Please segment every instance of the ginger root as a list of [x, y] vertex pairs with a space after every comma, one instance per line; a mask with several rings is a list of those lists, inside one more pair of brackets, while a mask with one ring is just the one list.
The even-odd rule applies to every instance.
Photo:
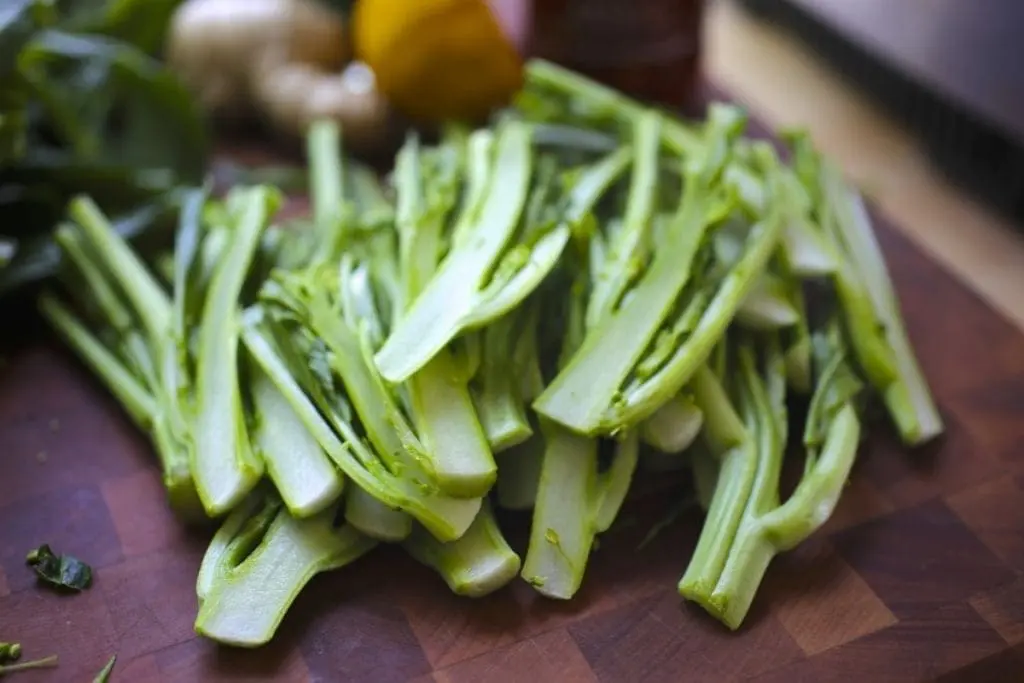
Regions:
[[373, 148], [385, 138], [390, 128], [390, 107], [377, 88], [372, 71], [360, 62], [346, 64], [350, 55], [343, 18], [314, 0], [186, 0], [176, 11], [168, 33], [166, 55], [168, 63], [211, 114], [233, 117], [246, 116], [255, 108], [275, 127], [296, 136], [303, 136], [311, 122], [321, 117], [339, 121], [346, 138], [346, 145], [353, 148]]

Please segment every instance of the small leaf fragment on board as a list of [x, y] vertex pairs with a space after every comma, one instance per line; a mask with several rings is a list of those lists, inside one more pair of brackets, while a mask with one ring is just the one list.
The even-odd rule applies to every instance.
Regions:
[[28, 553], [25, 560], [33, 569], [40, 580], [52, 586], [76, 592], [86, 589], [91, 585], [92, 577], [92, 570], [89, 565], [70, 555], [56, 555], [46, 543]]
[[115, 653], [110, 659], [100, 672], [97, 675], [93, 680], [93, 683], [108, 683], [117, 660], [117, 656]]
[[22, 671], [32, 670], [46, 668], [55, 668], [58, 664], [58, 658], [55, 654], [41, 659], [9, 664], [0, 664], [0, 678], [5, 675]]
[[20, 657], [22, 652], [22, 647], [20, 643], [12, 642], [0, 642], [0, 664], [17, 661]]

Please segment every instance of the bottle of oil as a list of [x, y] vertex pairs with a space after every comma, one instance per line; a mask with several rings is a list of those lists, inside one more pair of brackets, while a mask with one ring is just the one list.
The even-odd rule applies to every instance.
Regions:
[[688, 107], [695, 97], [699, 71], [704, 0], [533, 0], [529, 52], [571, 68], [643, 100], [678, 107]]

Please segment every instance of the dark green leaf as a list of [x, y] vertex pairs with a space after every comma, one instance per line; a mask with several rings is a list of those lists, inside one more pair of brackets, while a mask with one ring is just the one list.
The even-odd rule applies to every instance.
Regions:
[[89, 565], [70, 555], [55, 555], [48, 545], [44, 544], [28, 553], [26, 561], [33, 568], [39, 579], [52, 586], [77, 592], [86, 589], [91, 585], [92, 577], [92, 570]]
[[[61, 261], [61, 251], [47, 232], [30, 236], [23, 242], [19, 242], [17, 251], [8, 265], [0, 270], [0, 297], [24, 286], [47, 278], [55, 272]], [[173, 209], [176, 202], [175, 194], [171, 193], [116, 216], [112, 222], [117, 233], [137, 245], [150, 237], [158, 237], [164, 229], [173, 223]], [[5, 210], [2, 196], [0, 198], [0, 210], [5, 216], [21, 214]], [[54, 217], [53, 222], [46, 225], [54, 224], [59, 217]], [[25, 204], [18, 208], [25, 209]]]
[[158, 62], [130, 45], [100, 36], [72, 34], [54, 30], [44, 30], [23, 53], [24, 70], [31, 74], [37, 72], [45, 76], [42, 84], [33, 83], [50, 119], [54, 121], [57, 134], [70, 154], [77, 158], [144, 169], [161, 169], [192, 183], [200, 179], [206, 163], [207, 133], [199, 106], [180, 82]]
[[173, 15], [182, 0], [59, 0], [58, 4], [64, 19], [63, 24], [66, 29], [77, 32], [102, 34], [127, 42], [151, 55], [158, 55], [162, 50], [167, 29]]

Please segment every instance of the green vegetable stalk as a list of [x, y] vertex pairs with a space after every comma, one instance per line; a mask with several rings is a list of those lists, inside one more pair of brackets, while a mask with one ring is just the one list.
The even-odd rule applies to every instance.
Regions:
[[[759, 362], [757, 348], [749, 338], [737, 342], [736, 355], [735, 395], [745, 430], [726, 442], [717, 435], [709, 439], [720, 459], [717, 481], [699, 543], [678, 588], [682, 596], [698, 603], [732, 630], [741, 626], [773, 556], [796, 546], [828, 520], [844, 487], [859, 444], [860, 424], [854, 404], [860, 384], [847, 366], [840, 337], [834, 334], [827, 342], [828, 357], [820, 367], [813, 401], [821, 404], [819, 425], [808, 445], [808, 468], [792, 496], [780, 505], [778, 487], [784, 449], [787, 442], [785, 404], [785, 366], [778, 339], [770, 341]], [[736, 431], [729, 416], [716, 426], [721, 433]], [[720, 412], [730, 413], [720, 403]]]
[[245, 420], [242, 391], [239, 376], [238, 350], [241, 325], [240, 296], [260, 239], [280, 201], [278, 193], [259, 186], [244, 190], [235, 190], [228, 202], [228, 209], [235, 224], [225, 254], [212, 275], [200, 320], [196, 365], [194, 447], [191, 466], [199, 495], [209, 515], [215, 517], [230, 511], [257, 483], [265, 471], [264, 462], [252, 448]]
[[[405, 384], [409, 409], [429, 463], [429, 467], [438, 486], [448, 494], [464, 497], [478, 497], [486, 494], [494, 482], [497, 472], [491, 449], [477, 415], [468, 386], [469, 377], [459, 370], [455, 357], [448, 348], [439, 348], [427, 363], [408, 378]], [[399, 310], [409, 310], [436, 272], [446, 219], [455, 201], [456, 184], [449, 169], [434, 163], [433, 177], [424, 177], [420, 170], [424, 166], [418, 140], [411, 136], [395, 162], [397, 200], [396, 225], [398, 229], [402, 299], [392, 304]], [[486, 169], [482, 163], [473, 163], [469, 170], [471, 174], [467, 181], [471, 202], [486, 182]], [[432, 159], [461, 156], [457, 143], [449, 142], [447, 148], [435, 149]]]
[[[694, 328], [661, 366], [629, 379], [650, 345], [655, 342], [658, 330], [665, 324], [689, 281], [695, 276], [694, 267], [707, 233], [732, 208], [729, 194], [723, 195], [718, 179], [729, 157], [729, 149], [744, 120], [732, 109], [720, 108], [713, 110], [708, 125], [706, 145], [701, 154], [685, 163], [683, 197], [665, 240], [653, 254], [649, 266], [620, 305], [591, 328], [570, 361], [533, 404], [541, 415], [587, 435], [610, 434], [642, 422], [679, 391], [711, 352], [715, 342], [726, 329], [776, 245], [781, 223], [776, 214], [751, 227], [744, 253], [721, 282], [700, 315]], [[702, 303], [698, 293], [692, 301]], [[682, 317], [689, 317], [684, 307]]]
[[109, 683], [110, 678], [117, 661], [117, 655], [113, 655], [93, 680], [93, 683]]
[[520, 558], [508, 545], [501, 533], [489, 504], [485, 502], [473, 523], [462, 537], [452, 542], [442, 543], [426, 530], [418, 527], [402, 546], [417, 560], [438, 572], [454, 593], [470, 597], [481, 597], [497, 590], [514, 579], [520, 568]]
[[172, 302], [163, 288], [131, 247], [116, 233], [106, 217], [90, 199], [80, 196], [70, 205], [70, 215], [74, 222], [62, 225], [56, 232], [57, 240], [69, 260], [66, 288], [103, 331], [103, 339], [91, 330], [87, 321], [61, 302], [54, 292], [45, 292], [39, 299], [39, 309], [51, 325], [96, 373], [137, 424], [152, 436], [162, 464], [164, 484], [172, 506], [184, 520], [205, 518], [189, 467], [189, 434], [183, 423], [187, 393], [177, 386], [170, 388], [164, 384], [168, 377], [165, 370], [178, 362], [177, 349], [172, 345]]
[[[480, 499], [457, 499], [441, 496], [429, 486], [428, 478], [416, 461], [400, 446], [397, 451], [376, 451], [359, 436], [346, 408], [339, 407], [338, 397], [329, 398], [322, 384], [311, 375], [308, 358], [297, 355], [293, 347], [277, 345], [273, 332], [268, 331], [260, 309], [250, 309], [243, 333], [243, 341], [250, 354], [288, 400], [307, 428], [332, 460], [352, 483], [389, 508], [404, 511], [416, 519], [442, 541], [454, 540], [460, 537], [471, 524], [479, 509]], [[373, 418], [384, 423], [388, 420], [387, 414], [377, 411]], [[364, 377], [370, 374], [368, 370], [360, 370]], [[386, 466], [385, 460], [389, 460], [391, 467]]]
[[903, 441], [916, 446], [941, 434], [945, 427], [909, 342], [894, 287], [862, 200], [858, 194], [846, 186], [837, 170], [814, 150], [805, 135], [789, 134], [795, 157], [794, 165], [812, 199], [817, 226], [836, 264], [833, 279], [843, 309], [845, 324], [852, 348], [868, 379], [883, 399]]
[[[540, 418], [543, 447], [528, 549], [522, 569], [522, 577], [542, 594], [550, 598], [570, 599], [580, 587], [595, 537], [611, 526], [625, 498], [638, 461], [639, 441], [636, 430], [625, 431], [616, 445], [611, 465], [601, 473], [598, 467], [599, 440], [573, 432], [554, 422]], [[563, 357], [570, 356], [583, 334], [582, 329], [586, 324], [585, 311], [586, 281], [591, 276], [586, 268], [578, 266], [575, 275], [576, 281], [568, 301], [568, 329], [564, 339]]]
[[252, 362], [251, 387], [256, 422], [253, 432], [253, 443], [258, 455], [265, 461], [267, 474], [274, 483], [289, 511], [296, 518], [308, 517], [330, 506], [342, 493], [343, 481], [341, 475], [284, 396], [264, 373]]
[[303, 520], [295, 519], [277, 503], [269, 501], [255, 508], [240, 507], [228, 517], [204, 558], [201, 574], [200, 607], [195, 626], [198, 633], [222, 643], [243, 647], [257, 647], [270, 641], [287, 611], [301, 590], [316, 574], [344, 567], [370, 551], [377, 543], [348, 526], [336, 526], [337, 509], [329, 509]]

